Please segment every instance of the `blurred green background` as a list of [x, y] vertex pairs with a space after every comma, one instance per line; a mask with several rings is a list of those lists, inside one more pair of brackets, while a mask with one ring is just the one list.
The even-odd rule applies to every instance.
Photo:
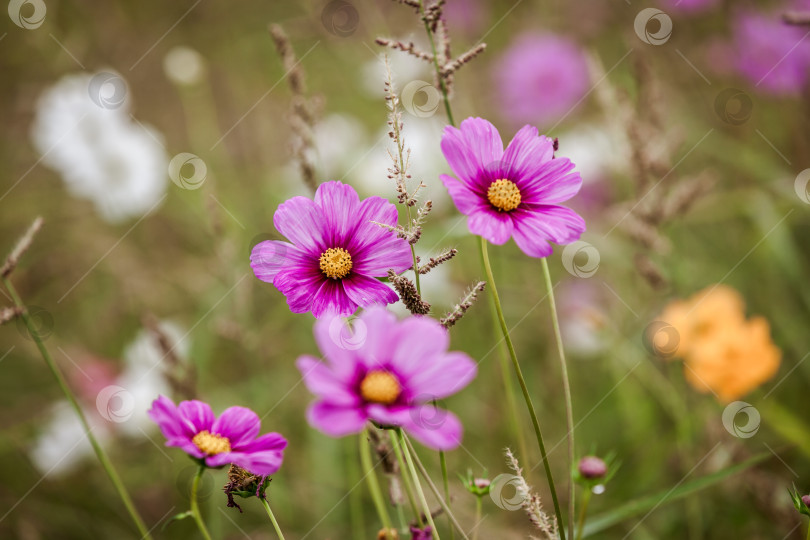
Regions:
[[[263, 416], [263, 431], [281, 431], [290, 441], [283, 468], [272, 480], [269, 498], [288, 538], [371, 539], [379, 527], [364, 485], [349, 491], [359, 480], [356, 437], [333, 440], [308, 427], [303, 414], [310, 398], [293, 363], [300, 353], [316, 354], [310, 315], [291, 315], [280, 292], [253, 277], [247, 256], [256, 242], [273, 236], [272, 215], [280, 201], [307, 192], [290, 157], [290, 92], [266, 25], [279, 22], [290, 36], [325, 127], [316, 129], [318, 177], [351, 183], [363, 194], [396, 198], [386, 175], [385, 111], [377, 36], [424, 42], [424, 30], [410, 9], [393, 2], [354, 1], [358, 23], [348, 36], [335, 35], [322, 20], [326, 2], [75, 2], [49, 1], [43, 25], [29, 31], [0, 16], [0, 116], [3, 120], [0, 230], [3, 250], [9, 250], [35, 216], [44, 216], [45, 226], [12, 278], [27, 303], [37, 307], [49, 349], [77, 390], [125, 370], [124, 354], [148, 315], [177, 324], [196, 375], [196, 395], [219, 411], [231, 405], [249, 406]], [[601, 261], [594, 276], [582, 279], [565, 270], [560, 247], [550, 261], [569, 354], [578, 454], [615, 452], [623, 465], [590, 509], [597, 514], [767, 452], [769, 459], [701, 492], [638, 514], [596, 535], [600, 538], [802, 538], [787, 489], [810, 490], [810, 438], [802, 422], [810, 374], [808, 330], [809, 208], [794, 189], [794, 179], [808, 164], [808, 96], [772, 97], [710, 60], [706, 43], [729, 34], [730, 4], [693, 18], [673, 16], [675, 33], [663, 47], [644, 44], [633, 31], [634, 19], [645, 3], [567, 1], [482, 2], [457, 8], [478, 18], [449, 20], [455, 54], [484, 39], [488, 51], [457, 73], [452, 103], [457, 121], [473, 114], [492, 120], [507, 141], [516, 127], [502, 118], [493, 73], [516, 34], [553, 31], [574, 40], [610, 74], [592, 76], [582, 100], [547, 135], [561, 138], [560, 154], [582, 159], [586, 190], [572, 202], [589, 224], [583, 239], [597, 248]], [[30, 137], [40, 94], [66, 74], [114, 71], [126, 79], [131, 121], [159, 132], [166, 158], [188, 151], [204, 160], [208, 174], [199, 190], [182, 189], [164, 177], [166, 198], [153, 211], [112, 224], [101, 218], [90, 201], [70, 195], [56, 170], [45, 166]], [[64, 399], [23, 329], [11, 322], [0, 329], [0, 538], [132, 538], [136, 533], [106, 477], [91, 455], [48, 475], [32, 462], [31, 452], [53, 426], [54, 405]], [[722, 281], [741, 291], [750, 314], [766, 316], [784, 359], [778, 375], [745, 399], [761, 411], [761, 428], [752, 438], [736, 438], [722, 427], [723, 404], [687, 386], [680, 362], [664, 362], [645, 347], [641, 335], [668, 301]], [[503, 447], [515, 449], [550, 513], [550, 500], [534, 444], [524, 456], [511, 430], [498, 349], [485, 297], [452, 329], [452, 346], [481, 361], [478, 379], [446, 403], [465, 423], [464, 446], [448, 455], [455, 512], [466, 526], [473, 527], [474, 499], [455, 478], [468, 469], [493, 477], [506, 471]], [[511, 244], [490, 249], [502, 300], [543, 426], [558, 483], [565, 485], [564, 400], [540, 266]], [[628, 97], [639, 117], [649, 112], [636, 98], [643, 80], [656, 86], [655, 107], [663, 117], [660, 146], [672, 145], [672, 167], [660, 190], [706, 175], [707, 191], [687, 213], [654, 227], [669, 248], [644, 249], [617, 222], [646, 193], [634, 184], [632, 155], [623, 139], [629, 118], [599, 104], [607, 88]], [[146, 423], [132, 429], [98, 415], [93, 384], [82, 394], [137, 505], [158, 538], [197, 538], [190, 519], [160, 529], [168, 516], [186, 509], [192, 463]], [[437, 148], [445, 118], [441, 109], [429, 117], [403, 116], [416, 170], [435, 206], [417, 249], [423, 260], [445, 246], [457, 247], [460, 255], [423, 279], [426, 298], [440, 317], [481, 274], [476, 244], [437, 179], [447, 168]], [[243, 501], [244, 514], [224, 506], [225, 471], [208, 473], [203, 511], [216, 538], [274, 538], [257, 501]], [[524, 538], [532, 531], [524, 513], [504, 511], [486, 498], [479, 538]], [[729, 125], [716, 112], [716, 96], [728, 87], [738, 88], [753, 102], [752, 116], [740, 125]], [[432, 79], [431, 70], [390, 51], [396, 84]], [[197, 74], [181, 84], [166, 56], [184, 46], [199, 53]], [[654, 289], [636, 269], [636, 253], [646, 253], [667, 280]], [[51, 455], [71, 452], [70, 434], [50, 442]], [[421, 457], [439, 479], [437, 454], [421, 447]], [[799, 424], [788, 424], [783, 410], [792, 411]]]

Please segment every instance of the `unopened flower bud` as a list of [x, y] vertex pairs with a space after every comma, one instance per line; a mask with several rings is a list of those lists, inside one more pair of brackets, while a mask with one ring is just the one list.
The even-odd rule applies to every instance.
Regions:
[[590, 479], [596, 479], [604, 477], [607, 472], [607, 466], [603, 460], [594, 456], [586, 456], [581, 459], [578, 464], [578, 469], [583, 478]]
[[801, 495], [801, 500], [806, 506], [810, 507], [810, 495], [803, 495], [802, 497]]

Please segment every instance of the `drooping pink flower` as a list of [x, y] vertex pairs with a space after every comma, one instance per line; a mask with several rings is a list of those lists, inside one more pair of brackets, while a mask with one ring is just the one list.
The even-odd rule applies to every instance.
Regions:
[[747, 12], [737, 16], [734, 22], [734, 38], [735, 68], [758, 89], [771, 94], [784, 96], [798, 94], [807, 83], [810, 70], [810, 42], [804, 29], [787, 25], [781, 20], [778, 14], [763, 14]]
[[553, 253], [550, 243], [567, 244], [578, 239], [585, 230], [584, 219], [570, 209], [557, 204], [572, 198], [579, 190], [583, 181], [579, 173], [573, 171], [574, 165], [568, 158], [554, 158], [553, 142], [545, 136], [539, 136], [537, 128], [528, 125], [519, 130], [505, 151], [498, 130], [489, 122], [480, 118], [468, 118], [462, 122], [460, 128], [446, 127], [441, 144], [442, 151], [457, 179], [445, 174], [440, 177], [459, 211], [468, 216], [467, 224], [470, 231], [485, 238], [494, 244], [501, 245], [513, 238], [522, 251], [532, 257], [545, 257]]
[[296, 363], [307, 387], [318, 399], [309, 409], [307, 414], [310, 424], [330, 436], [338, 437], [360, 432], [369, 419], [382, 426], [399, 426], [425, 445], [435, 449], [450, 450], [461, 444], [462, 426], [456, 415], [435, 406], [433, 402], [458, 392], [476, 376], [477, 367], [470, 357], [461, 352], [448, 352], [449, 338], [447, 331], [436, 321], [427, 317], [411, 316], [399, 322], [391, 312], [379, 306], [366, 311], [353, 322], [354, 334], [349, 340], [342, 335], [343, 323], [339, 318], [319, 320], [315, 326], [315, 338], [326, 362], [310, 356], [301, 356]]
[[274, 226], [292, 243], [270, 240], [257, 244], [251, 252], [251, 266], [257, 278], [273, 284], [286, 296], [289, 307], [295, 313], [312, 312], [317, 319], [329, 312], [348, 316], [359, 307], [392, 303], [398, 300], [395, 292], [375, 278], [385, 276], [390, 268], [399, 273], [411, 267], [413, 262], [408, 243], [377, 223], [393, 226], [397, 225], [397, 211], [394, 205], [378, 196], [362, 200], [351, 186], [334, 181], [319, 185], [314, 200], [297, 196], [280, 205], [274, 216]]
[[157, 423], [167, 440], [166, 446], [178, 447], [194, 458], [203, 460], [206, 466], [215, 468], [230, 464], [234, 464], [256, 475], [264, 476], [273, 474], [280, 468], [283, 458], [283, 451], [287, 444], [286, 439], [277, 433], [269, 433], [259, 436], [260, 420], [256, 413], [244, 407], [229, 407], [216, 419], [209, 404], [197, 400], [183, 401], [177, 406], [166, 396], [158, 396], [148, 413], [151, 419]]
[[559, 121], [577, 105], [588, 90], [589, 76], [585, 54], [577, 43], [565, 37], [551, 34], [524, 34], [519, 36], [497, 62], [494, 74], [497, 98], [501, 113], [508, 120], [519, 125], [525, 122], [542, 125], [547, 125]]

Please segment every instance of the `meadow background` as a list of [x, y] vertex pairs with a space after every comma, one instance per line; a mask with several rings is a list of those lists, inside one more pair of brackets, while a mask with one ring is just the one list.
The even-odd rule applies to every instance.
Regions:
[[[158, 538], [197, 538], [190, 519], [160, 528], [169, 515], [185, 510], [193, 465], [181, 451], [163, 448], [163, 437], [148, 422], [105, 418], [97, 394], [127, 368], [133, 345], [149, 320], [168, 321], [181, 342], [173, 398], [192, 394], [211, 403], [216, 412], [239, 403], [263, 415], [263, 431], [281, 431], [290, 441], [283, 467], [269, 487], [270, 500], [288, 538], [370, 539], [379, 527], [363, 483], [358, 486], [357, 437], [333, 440], [308, 427], [303, 413], [311, 400], [293, 363], [300, 354], [317, 354], [310, 315], [293, 315], [275, 288], [254, 278], [248, 263], [251, 246], [276, 235], [271, 218], [279, 202], [307, 191], [291, 158], [290, 89], [266, 25], [280, 23], [289, 34], [319, 112], [314, 160], [320, 180], [341, 179], [362, 193], [396, 199], [388, 167], [380, 35], [425, 44], [424, 29], [410, 9], [393, 2], [352, 0], [352, 10], [324, 17], [328, 2], [109, 2], [48, 0], [46, 17], [38, 28], [25, 29], [0, 16], [0, 163], [0, 247], [7, 252], [37, 215], [45, 226], [11, 277], [40, 322], [47, 345], [83, 401], [143, 516]], [[455, 117], [482, 116], [497, 124], [505, 141], [523, 123], [537, 123], [579, 165], [586, 187], [571, 204], [587, 219], [590, 251], [564, 263], [560, 246], [549, 261], [560, 307], [573, 391], [578, 453], [615, 453], [622, 467], [590, 507], [594, 516], [640, 497], [659, 493], [661, 504], [600, 531], [598, 538], [803, 538], [787, 488], [810, 489], [810, 437], [804, 425], [810, 372], [809, 351], [810, 198], [799, 174], [808, 166], [810, 94], [775, 95], [733, 69], [716, 44], [731, 41], [736, 10], [743, 8], [778, 14], [785, 4], [722, 2], [697, 15], [649, 2], [449, 0], [447, 18], [456, 54], [483, 40], [488, 50], [457, 73], [452, 103]], [[48, 467], [81, 446], [67, 416], [58, 412], [62, 396], [23, 328], [12, 321], [0, 329], [0, 538], [132, 538], [135, 532], [108, 480], [91, 454]], [[184, 189], [163, 175], [164, 197], [154, 208], [111, 224], [88, 199], [71, 195], [58, 172], [45, 164], [31, 137], [39, 96], [66, 74], [113, 72], [126, 79], [129, 120], [158, 139], [166, 160], [185, 151], [205, 162], [206, 175], [199, 189]], [[743, 398], [761, 414], [754, 436], [736, 437], [721, 422], [725, 403], [688, 385], [681, 362], [663, 359], [643, 337], [666, 304], [722, 281], [744, 296], [748, 314], [766, 317], [783, 358], [776, 376]], [[472, 528], [475, 499], [457, 482], [455, 473], [506, 474], [503, 447], [512, 447], [552, 510], [536, 448], [529, 443], [527, 456], [514, 436], [503, 391], [501, 354], [485, 297], [451, 330], [452, 346], [480, 361], [477, 380], [445, 403], [465, 424], [464, 446], [448, 455], [455, 513]], [[540, 265], [510, 244], [489, 249], [507, 317], [535, 401], [559, 484], [566, 473], [563, 394]], [[476, 243], [437, 178], [448, 171], [438, 146], [445, 120], [441, 106], [433, 114], [404, 114], [406, 139], [413, 149], [414, 178], [422, 180], [434, 207], [417, 248], [423, 259], [448, 246], [459, 249], [458, 257], [423, 278], [425, 296], [439, 317], [481, 276]], [[512, 122], [505, 113], [498, 69], [509, 47], [524, 34], [556, 33], [577, 42], [589, 59], [588, 85], [571, 106], [549, 118]], [[203, 511], [216, 538], [275, 538], [258, 504], [245, 500], [243, 514], [224, 506], [225, 472], [207, 473]], [[653, 115], [659, 124], [641, 138], [668, 165], [650, 184], [638, 185], [628, 125]], [[700, 192], [689, 209], [661, 222], [629, 226], [651, 189], [671, 200], [685, 184]], [[523, 513], [506, 511], [485, 497], [480, 538], [526, 538], [531, 529]], [[660, 7], [672, 18], [673, 34], [662, 44], [646, 43], [635, 31], [636, 16], [646, 7]], [[677, 501], [668, 490], [762, 454], [761, 463]], [[431, 68], [389, 50], [396, 85], [432, 80]], [[167, 383], [159, 381], [151, 388], [130, 389], [141, 412]], [[420, 455], [439, 479], [437, 454], [421, 448]], [[576, 270], [596, 262], [599, 268], [587, 278]], [[638, 241], [649, 230], [655, 241]]]

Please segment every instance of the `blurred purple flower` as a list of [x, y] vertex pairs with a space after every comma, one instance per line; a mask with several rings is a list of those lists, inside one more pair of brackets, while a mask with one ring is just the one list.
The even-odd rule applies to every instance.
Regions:
[[735, 65], [737, 70], [758, 88], [765, 92], [776, 95], [796, 95], [806, 84], [810, 67], [810, 40], [806, 40], [806, 30], [787, 25], [780, 20], [778, 15], [769, 15], [748, 12], [738, 15], [734, 23], [734, 49], [736, 53]]
[[281, 466], [287, 441], [279, 433], [267, 433], [257, 438], [260, 430], [260, 419], [256, 413], [244, 407], [231, 407], [222, 412], [219, 418], [215, 418], [210, 406], [206, 403], [197, 400], [183, 401], [177, 406], [166, 396], [158, 396], [148, 413], [167, 439], [166, 446], [178, 447], [194, 458], [201, 460], [209, 467], [215, 468], [230, 464], [234, 464], [256, 475], [264, 476], [274, 474]]
[[449, 451], [461, 443], [462, 425], [456, 416], [435, 406], [432, 401], [454, 394], [467, 385], [476, 375], [477, 365], [463, 352], [448, 352], [449, 334], [439, 323], [428, 317], [411, 316], [401, 321], [384, 308], [377, 306], [366, 310], [354, 323], [356, 329], [364, 328], [363, 340], [357, 340], [348, 348], [337, 336], [335, 330], [344, 324], [338, 319], [316, 321], [314, 333], [325, 362], [311, 356], [301, 356], [296, 363], [307, 387], [318, 399], [309, 409], [307, 414], [310, 424], [329, 436], [338, 437], [360, 432], [369, 419], [383, 426], [401, 427], [427, 447]]
[[676, 12], [680, 12], [686, 14], [699, 13], [710, 9], [718, 5], [719, 0], [661, 0], [661, 4], [666, 8]]
[[432, 529], [428, 526], [423, 529], [420, 529], [416, 527], [410, 526], [411, 540], [433, 540]]
[[567, 38], [551, 34], [524, 34], [516, 39], [511, 47], [497, 60], [494, 74], [501, 112], [505, 118], [517, 124], [528, 122], [541, 125], [547, 125], [562, 118], [582, 99], [588, 89], [589, 74], [585, 55], [577, 43]]
[[394, 291], [375, 278], [385, 276], [389, 268], [399, 273], [411, 268], [413, 261], [408, 243], [373, 221], [394, 227], [397, 223], [397, 211], [394, 205], [378, 196], [362, 200], [351, 186], [335, 181], [320, 184], [313, 200], [300, 196], [292, 198], [280, 205], [274, 216], [274, 226], [293, 243], [269, 240], [256, 244], [251, 254], [251, 266], [257, 278], [274, 285], [286, 296], [289, 307], [295, 313], [312, 312], [317, 319], [328, 313], [350, 315], [359, 307], [397, 302], [398, 298]]
[[538, 135], [537, 127], [525, 126], [519, 130], [505, 151], [498, 131], [492, 124], [482, 118], [468, 118], [461, 123], [460, 129], [449, 126], [445, 128], [441, 148], [452, 170], [459, 179], [444, 174], [440, 177], [459, 211], [468, 216], [468, 228], [474, 234], [482, 236], [494, 244], [501, 245], [513, 238], [522, 251], [532, 257], [546, 257], [553, 252], [550, 241], [560, 244], [568, 244], [578, 239], [585, 230], [584, 219], [570, 209], [556, 204], [572, 198], [579, 190], [582, 182], [579, 172], [573, 172], [574, 164], [567, 158], [554, 158], [554, 143], [547, 137]]
[[481, 0], [448, 0], [444, 6], [443, 13], [448, 23], [451, 32], [460, 31], [465, 34], [472, 34], [479, 31], [489, 15], [489, 10], [485, 1]]

